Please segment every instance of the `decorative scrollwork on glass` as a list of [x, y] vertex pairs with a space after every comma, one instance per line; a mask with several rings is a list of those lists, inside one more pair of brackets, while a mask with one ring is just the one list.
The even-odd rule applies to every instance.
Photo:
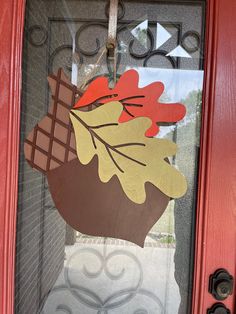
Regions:
[[144, 67], [146, 67], [148, 66], [148, 62], [152, 57], [156, 55], [156, 56], [160, 56], [165, 58], [165, 59], [169, 61], [173, 69], [177, 68], [177, 59], [169, 56], [167, 56], [168, 52], [164, 50], [158, 49], [156, 50], [154, 50], [149, 53], [145, 58], [143, 64]]
[[149, 56], [149, 54], [153, 51], [154, 47], [154, 37], [152, 32], [148, 27], [147, 32], [147, 38], [149, 39], [150, 45], [147, 51], [141, 54], [135, 53], [133, 49], [133, 44], [134, 46], [135, 39], [131, 39], [130, 43], [129, 44], [129, 52], [132, 57], [138, 59], [143, 59]]
[[[181, 43], [185, 50], [190, 53], [196, 52], [200, 47], [200, 36], [198, 32], [194, 31], [188, 31], [182, 36], [181, 41]], [[195, 44], [194, 42], [195, 40]]]
[[46, 29], [43, 26], [39, 25], [34, 25], [30, 27], [28, 31], [29, 37], [29, 41], [31, 44], [32, 45], [38, 47], [42, 46], [47, 40], [48, 38], [48, 33]]
[[71, 72], [72, 70], [72, 62], [76, 62], [77, 64], [82, 65], [83, 63], [83, 56], [81, 53], [77, 52], [73, 53], [73, 49], [72, 45], [68, 45], [64, 44], [56, 48], [50, 56], [49, 59], [49, 71], [50, 73], [53, 72], [53, 69], [55, 61], [58, 57], [58, 59], [60, 62], [60, 67], [62, 67], [67, 72]]
[[[106, 248], [106, 243], [102, 253], [97, 249], [93, 248], [82, 248], [71, 255], [64, 269], [64, 284], [56, 286], [52, 289], [45, 304], [42, 314], [53, 314], [50, 305], [54, 307], [55, 311], [63, 311], [69, 314], [73, 313], [73, 308], [79, 308], [79, 304], [94, 311], [98, 314], [106, 313], [109, 314], [110, 310], [121, 308], [131, 302], [135, 302], [135, 296], [148, 298], [149, 302], [154, 302], [158, 314], [164, 314], [164, 306], [158, 297], [152, 291], [142, 288], [143, 280], [143, 270], [140, 262], [136, 256], [130, 251], [122, 249], [117, 249], [111, 252], [107, 253]], [[113, 280], [112, 288], [117, 282], [117, 289], [102, 297], [98, 290], [94, 289], [93, 280], [100, 279], [101, 275], [104, 286], [109, 285]], [[132, 265], [132, 269], [135, 269], [135, 282], [127, 287], [127, 278], [125, 278], [126, 273], [131, 269], [127, 265], [128, 261]], [[81, 268], [77, 263], [87, 261], [92, 259], [98, 269], [94, 271], [89, 270], [87, 265], [83, 264]], [[60, 293], [70, 295], [74, 301], [70, 301], [69, 304], [65, 304], [66, 299], [61, 300]], [[136, 308], [132, 314], [147, 314], [148, 310], [143, 307], [141, 308]], [[115, 271], [109, 267], [116, 265]], [[78, 280], [83, 275], [83, 282]], [[52, 298], [55, 294], [59, 294], [56, 298]], [[55, 304], [55, 300], [59, 300], [59, 304]], [[80, 303], [76, 305], [75, 301]], [[106, 293], [110, 290], [107, 288]], [[54, 302], [50, 301], [51, 297]], [[119, 271], [116, 267], [120, 267]], [[136, 304], [132, 306], [135, 308]], [[50, 313], [48, 311], [50, 307]]]
[[[161, 57], [168, 61], [172, 69], [178, 68], [178, 58], [167, 55], [168, 51], [161, 49], [154, 49], [154, 36], [152, 31], [149, 27], [147, 30], [148, 47], [146, 51], [142, 53], [139, 53], [134, 50], [135, 38], [131, 38], [130, 42], [126, 44], [127, 49], [130, 57], [139, 60], [143, 60], [141, 66], [145, 67], [149, 66], [149, 61], [155, 56]], [[75, 40], [76, 49], [75, 47], [76, 54], [79, 56], [79, 66], [83, 65], [85, 61], [88, 62], [87, 58], [97, 56], [99, 57], [99, 53], [101, 49], [105, 47], [105, 37], [99, 38], [95, 37], [95, 47], [91, 50], [87, 50], [81, 46], [80, 39], [82, 33], [90, 28], [95, 27], [93, 28], [101, 27], [106, 30], [107, 28], [107, 23], [103, 22], [86, 22], [80, 27], [76, 33]], [[53, 65], [54, 59], [60, 54], [64, 55], [61, 62], [62, 66], [67, 70], [71, 71], [72, 55], [72, 45], [62, 45], [54, 50], [50, 57], [49, 64], [49, 69], [51, 70]], [[199, 34], [195, 32], [189, 31], [184, 34], [181, 39], [182, 46], [190, 53], [197, 51], [199, 49], [200, 43]], [[124, 52], [122, 50], [122, 45], [124, 45], [120, 35], [121, 32], [124, 31], [127, 25], [122, 25], [118, 27], [117, 34], [116, 65], [116, 70], [119, 71], [120, 61], [121, 63], [121, 57]], [[113, 66], [111, 61], [106, 55], [106, 62], [107, 70], [109, 75], [107, 76], [112, 76], [113, 70]], [[189, 46], [186, 41], [190, 36], [194, 38], [196, 44], [192, 47]], [[67, 49], [67, 57], [65, 57], [65, 52]]]
[[[84, 21], [79, 19], [75, 19], [76, 23], [80, 23], [75, 35], [75, 46], [72, 51], [72, 37], [70, 44], [64, 44], [56, 48], [51, 54], [49, 58], [49, 71], [52, 71], [54, 59], [61, 58], [61, 66], [67, 71], [72, 71], [73, 54], [76, 54], [79, 60], [76, 62], [78, 66], [82, 66], [91, 62], [91, 57], [99, 56], [100, 50], [106, 46], [106, 32], [108, 27], [109, 1], [108, 1], [104, 8], [107, 19]], [[147, 29], [146, 28], [147, 43], [146, 52], [135, 51], [135, 47], [139, 40], [133, 36], [131, 30], [136, 27], [139, 22], [135, 21], [124, 20], [125, 14], [125, 6], [123, 1], [119, 0], [118, 24], [117, 35], [117, 45], [115, 63], [116, 72], [119, 72], [119, 69], [124, 53], [127, 54], [128, 59], [132, 58], [138, 62], [138, 66], [148, 67], [156, 55], [159, 59], [163, 58], [168, 62], [173, 69], [178, 68], [180, 64], [179, 57], [168, 56], [169, 51], [162, 48], [155, 49], [155, 26], [158, 21], [149, 21]], [[177, 45], [181, 45], [190, 54], [195, 52], [200, 49], [201, 42], [199, 33], [193, 30], [189, 30], [182, 35], [181, 24], [176, 22], [168, 24], [169, 27], [174, 27], [177, 31], [178, 35], [177, 36], [178, 40]], [[45, 43], [50, 35], [44, 27], [39, 25], [34, 25], [29, 28], [29, 40], [33, 46], [40, 46]], [[107, 68], [107, 75], [112, 78], [114, 65], [107, 56], [104, 62]], [[82, 46], [87, 42], [83, 39], [87, 36], [88, 31], [90, 42], [87, 48]], [[129, 40], [125, 43], [122, 34], [128, 31], [129, 33]], [[56, 17], [50, 20], [50, 23], [58, 21]], [[100, 33], [98, 32], [99, 28], [104, 30]], [[67, 23], [67, 19], [65, 17], [65, 23]], [[73, 19], [69, 21], [73, 23]], [[125, 50], [124, 52], [123, 46], [125, 46]], [[49, 42], [51, 41], [49, 37]]]
[[103, 38], [104, 42], [103, 45], [101, 45], [101, 43], [99, 39], [95, 37], [96, 47], [94, 50], [87, 51], [81, 47], [79, 43], [80, 41], [80, 37], [82, 33], [83, 32], [87, 29], [94, 26], [95, 28], [100, 27], [104, 28], [106, 31], [108, 26], [108, 23], [98, 22], [88, 22], [86, 23], [85, 23], [80, 27], [76, 33], [75, 40], [76, 47], [76, 51], [80, 52], [82, 55], [87, 56], [94, 56], [98, 53], [101, 48], [103, 46], [105, 46], [105, 42], [106, 38], [105, 37]]

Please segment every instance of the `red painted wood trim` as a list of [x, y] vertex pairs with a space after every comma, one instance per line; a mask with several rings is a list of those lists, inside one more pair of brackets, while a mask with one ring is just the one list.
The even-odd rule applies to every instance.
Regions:
[[14, 297], [15, 240], [16, 226], [17, 191], [18, 183], [19, 135], [20, 105], [21, 76], [22, 39], [24, 16], [24, 0], [0, 0], [0, 91], [1, 95], [0, 100], [0, 191], [0, 313], [8, 314], [13, 313]]
[[[209, 0], [207, 12], [207, 27], [205, 69], [203, 128], [201, 143], [201, 149], [199, 179], [199, 188], [196, 233], [195, 266], [194, 281], [192, 314], [206, 313], [207, 309], [217, 301], [208, 293], [208, 285], [209, 275], [219, 268], [225, 268], [236, 278], [236, 180], [236, 168], [235, 164], [236, 158], [236, 86], [235, 82], [236, 74], [235, 58], [236, 46], [236, 0]], [[232, 313], [236, 313], [234, 296], [230, 296], [225, 303]]]

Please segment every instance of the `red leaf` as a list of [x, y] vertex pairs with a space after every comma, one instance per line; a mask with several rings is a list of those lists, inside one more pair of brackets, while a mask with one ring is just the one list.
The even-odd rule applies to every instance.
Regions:
[[159, 132], [158, 122], [165, 122], [174, 123], [180, 120], [185, 116], [186, 112], [185, 105], [178, 103], [169, 103], [171, 104], [161, 103], [158, 101], [164, 90], [164, 85], [160, 82], [155, 82], [142, 88], [138, 88], [139, 76], [137, 70], [127, 70], [121, 77], [114, 88], [110, 89], [108, 85], [108, 79], [104, 77], [99, 77], [93, 81], [83, 95], [75, 105], [74, 108], [78, 108], [90, 105], [94, 103], [103, 104], [112, 101], [120, 101], [123, 105], [124, 109], [120, 117], [119, 122], [125, 122], [137, 117], [149, 117], [152, 121], [152, 125], [146, 132], [146, 136], [154, 136]]

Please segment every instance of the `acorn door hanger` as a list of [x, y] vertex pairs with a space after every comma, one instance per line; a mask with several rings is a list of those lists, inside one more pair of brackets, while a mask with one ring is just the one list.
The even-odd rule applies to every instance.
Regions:
[[123, 74], [113, 89], [109, 89], [107, 77], [100, 77], [94, 80], [80, 98], [76, 100], [77, 87], [72, 85], [60, 69], [56, 75], [52, 74], [48, 79], [52, 94], [52, 102], [47, 114], [34, 128], [25, 140], [25, 157], [31, 166], [47, 176], [50, 191], [56, 207], [67, 223], [80, 232], [91, 235], [124, 239], [143, 246], [145, 238], [148, 232], [161, 216], [166, 208], [171, 198], [179, 198], [185, 194], [187, 187], [185, 177], [169, 162], [168, 157], [175, 156], [177, 148], [176, 144], [168, 140], [154, 137], [158, 132], [158, 122], [174, 123], [182, 119], [185, 114], [185, 107], [180, 103], [165, 104], [158, 101], [164, 90], [164, 85], [160, 82], [155, 82], [143, 88], [138, 88], [139, 78], [138, 72], [134, 70], [129, 70]]

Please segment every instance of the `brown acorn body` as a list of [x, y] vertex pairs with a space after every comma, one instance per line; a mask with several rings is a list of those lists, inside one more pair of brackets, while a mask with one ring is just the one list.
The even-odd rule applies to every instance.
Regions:
[[77, 230], [88, 235], [118, 238], [130, 241], [143, 247], [146, 235], [152, 227], [162, 215], [168, 204], [169, 198], [150, 183], [146, 183], [146, 201], [142, 204], [137, 204], [129, 200], [123, 191], [118, 179], [114, 177], [107, 183], [102, 183], [98, 176], [98, 166], [96, 157], [87, 165], [82, 165], [77, 158], [47, 173], [49, 188], [57, 209], [68, 224]]

